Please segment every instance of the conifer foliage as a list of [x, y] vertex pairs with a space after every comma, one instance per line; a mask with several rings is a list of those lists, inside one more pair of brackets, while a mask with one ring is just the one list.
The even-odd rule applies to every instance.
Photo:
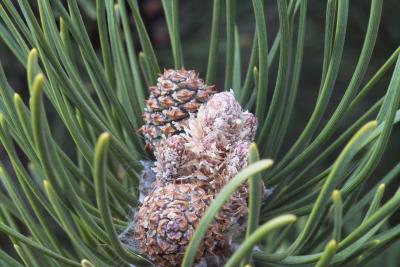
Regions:
[[[184, 53], [188, 46], [180, 32], [181, 4], [176, 0], [161, 0], [170, 42], [169, 66], [160, 66], [160, 56], [150, 39], [137, 0], [34, 0], [1, 0], [0, 5], [0, 39], [19, 64], [25, 68], [29, 100], [24, 99], [9, 81], [4, 69], [9, 62], [0, 58], [0, 141], [2, 145], [0, 172], [0, 232], [13, 246], [0, 248], [0, 266], [12, 267], [31, 266], [149, 266], [153, 265], [210, 266], [364, 266], [390, 249], [385, 259], [388, 267], [398, 256], [399, 225], [388, 222], [400, 206], [400, 189], [392, 190], [400, 174], [399, 162], [385, 175], [378, 178], [375, 171], [380, 168], [383, 156], [400, 118], [400, 48], [396, 49], [379, 69], [369, 68], [379, 31], [383, 0], [370, 0], [369, 22], [362, 26], [364, 37], [358, 52], [356, 65], [345, 84], [336, 82], [342, 68], [351, 0], [326, 0], [323, 53], [314, 55], [322, 61], [320, 87], [316, 89], [312, 113], [294, 141], [289, 139], [299, 95], [306, 89], [299, 87], [307, 57], [304, 53], [310, 0], [276, 0], [278, 32], [270, 37], [263, 0], [246, 1], [254, 19], [252, 47], [244, 69], [240, 59], [245, 55], [240, 44], [241, 37], [235, 14], [236, 0], [214, 0], [212, 10], [201, 10], [202, 15], [210, 17], [211, 27], [205, 39], [209, 39], [207, 69], [184, 65]], [[162, 185], [150, 185], [147, 198], [141, 199], [140, 187], [148, 177]], [[59, 140], [49, 114], [67, 134], [68, 146]], [[360, 105], [375, 89], [383, 95], [370, 106]], [[86, 22], [91, 19], [95, 23], [98, 42], [90, 38]], [[344, 88], [338, 100], [331, 101], [332, 92], [339, 86]], [[220, 96], [222, 113], [213, 118], [219, 107], [210, 105]], [[149, 229], [167, 236], [157, 243]], [[386, 77], [389, 81], [387, 88], [377, 87], [377, 83]], [[141, 217], [146, 217], [147, 224], [137, 224]], [[207, 114], [208, 103], [216, 112]], [[160, 203], [171, 206], [167, 213]], [[171, 257], [171, 250], [178, 252], [179, 257]], [[150, 220], [152, 213], [157, 215], [156, 220]], [[202, 118], [213, 123], [199, 122]]]

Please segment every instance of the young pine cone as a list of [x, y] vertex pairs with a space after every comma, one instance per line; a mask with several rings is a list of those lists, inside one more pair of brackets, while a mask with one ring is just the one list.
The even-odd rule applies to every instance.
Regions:
[[160, 141], [155, 147], [155, 152], [156, 160], [154, 170], [158, 179], [164, 183], [179, 181], [189, 182], [192, 181], [206, 181], [209, 185], [210, 190], [218, 191], [223, 186], [244, 167], [246, 166], [248, 148], [255, 135], [257, 124], [256, 120], [253, 114], [243, 110], [235, 99], [232, 92], [221, 92], [212, 96], [209, 101], [201, 106], [196, 117], [191, 117], [188, 121], [188, 125], [185, 129], [185, 132]]
[[196, 113], [202, 103], [208, 100], [210, 96], [215, 93], [214, 86], [208, 86], [204, 84], [203, 80], [199, 78], [197, 73], [192, 70], [184, 70], [186, 69], [177, 70], [167, 69], [157, 80], [157, 86], [150, 86], [150, 95], [146, 103], [146, 107], [142, 115], [145, 123], [138, 131], [146, 138], [146, 146], [151, 149], [157, 141], [163, 136], [168, 137], [182, 131], [190, 114]]
[[247, 111], [243, 111], [239, 103], [235, 98], [233, 92], [223, 92], [216, 94], [205, 104], [200, 107], [196, 118], [189, 120], [186, 130], [186, 134], [190, 137], [188, 147], [194, 152], [206, 152], [214, 149], [216, 154], [225, 153], [234, 148], [238, 143], [243, 141], [252, 142], [255, 137], [257, 126], [257, 122], [255, 116]]

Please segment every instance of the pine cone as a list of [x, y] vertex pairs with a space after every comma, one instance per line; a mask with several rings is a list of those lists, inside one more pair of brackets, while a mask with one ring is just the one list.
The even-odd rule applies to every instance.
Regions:
[[[206, 210], [214, 198], [214, 194], [208, 194], [205, 189], [206, 184], [197, 183], [191, 184], [175, 184], [161, 185], [157, 186], [151, 194], [146, 197], [143, 204], [135, 216], [135, 238], [138, 242], [139, 249], [150, 257], [157, 266], [179, 266], [183, 257], [186, 248], [198, 223]], [[234, 207], [236, 218], [238, 213], [242, 214], [241, 218], [245, 218], [247, 211], [246, 202], [242, 197], [238, 197], [227, 203], [210, 226], [205, 238], [200, 247], [196, 256], [196, 262], [213, 255], [216, 255], [223, 258], [230, 253], [230, 242], [232, 239], [232, 224], [236, 224], [236, 220], [231, 218]]]
[[233, 92], [223, 92], [216, 94], [205, 104], [201, 106], [198, 112], [197, 117], [190, 120], [186, 129], [187, 135], [191, 137], [188, 146], [192, 151], [197, 152], [213, 150], [218, 150], [217, 154], [231, 150], [239, 142], [245, 141], [250, 142], [254, 140], [257, 127], [257, 122], [255, 116], [247, 111], [243, 111], [240, 105], [235, 98]]
[[165, 71], [157, 80], [157, 86], [151, 86], [149, 99], [146, 102], [146, 107], [142, 115], [145, 124], [138, 131], [145, 137], [147, 148], [152, 148], [155, 143], [163, 136], [168, 137], [182, 131], [184, 126], [189, 118], [189, 114], [197, 112], [201, 104], [208, 100], [210, 96], [215, 93], [214, 86], [207, 86], [194, 70], [174, 70], [170, 69]]

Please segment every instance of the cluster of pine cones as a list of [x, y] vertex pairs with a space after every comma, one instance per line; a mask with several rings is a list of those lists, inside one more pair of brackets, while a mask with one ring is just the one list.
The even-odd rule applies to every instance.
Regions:
[[[194, 71], [178, 70], [167, 70], [158, 79], [157, 86], [149, 88], [151, 93], [143, 116], [146, 124], [140, 130], [146, 139], [148, 146], [153, 149], [156, 159], [153, 169], [156, 179], [135, 216], [134, 238], [139, 249], [153, 260], [156, 266], [178, 266], [181, 262], [186, 248], [200, 219], [222, 187], [240, 171], [247, 163], [247, 154], [250, 143], [254, 139], [257, 125], [255, 117], [247, 111], [243, 111], [232, 92], [216, 93], [212, 86], [206, 86]], [[196, 255], [196, 264], [206, 266], [220, 266], [229, 255], [232, 241], [245, 227], [247, 211], [247, 187], [244, 183], [232, 196], [220, 211], [209, 228], [205, 238]]]

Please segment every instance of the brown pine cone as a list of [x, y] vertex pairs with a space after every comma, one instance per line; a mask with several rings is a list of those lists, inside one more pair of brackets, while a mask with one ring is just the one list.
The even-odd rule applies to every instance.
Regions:
[[[197, 183], [191, 184], [172, 184], [156, 186], [150, 195], [146, 197], [143, 204], [135, 216], [136, 225], [134, 231], [135, 238], [138, 242], [139, 249], [151, 258], [157, 266], [178, 266], [181, 262], [187, 246], [199, 221], [215, 196], [204, 191], [205, 184]], [[237, 193], [233, 197], [223, 208], [214, 221], [210, 226], [205, 238], [200, 247], [196, 256], [196, 262], [215, 255], [223, 259], [230, 253], [230, 245], [233, 235], [233, 225], [237, 226], [237, 218], [245, 219], [247, 213], [246, 200]]]
[[163, 136], [168, 137], [182, 131], [190, 113], [196, 113], [202, 103], [208, 100], [210, 96], [215, 93], [214, 86], [209, 86], [205, 85], [203, 80], [199, 78], [197, 73], [193, 70], [184, 70], [186, 69], [177, 70], [167, 69], [157, 80], [157, 86], [150, 86], [150, 95], [146, 103], [146, 107], [142, 115], [145, 123], [138, 131], [145, 137], [147, 148], [152, 148], [155, 143]]

